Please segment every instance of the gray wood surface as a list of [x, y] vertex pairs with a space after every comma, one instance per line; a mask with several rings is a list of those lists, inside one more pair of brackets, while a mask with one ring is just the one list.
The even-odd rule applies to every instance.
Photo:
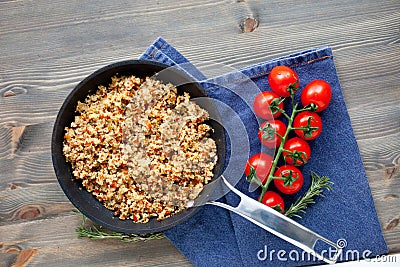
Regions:
[[267, 1], [263, 0], [195, 1], [86, 1], [2, 0], [0, 6], [0, 266], [155, 266], [191, 265], [166, 239], [126, 244], [116, 240], [93, 241], [76, 238], [74, 231], [81, 221], [80, 216], [72, 212], [73, 207], [61, 191], [53, 171], [50, 152], [51, 130], [58, 110], [67, 95], [79, 81], [97, 69], [110, 63], [138, 57], [154, 39], [161, 35], [193, 62], [211, 61], [241, 67], [313, 47], [332, 46], [345, 99], [366, 170], [382, 229], [391, 253], [400, 251], [400, 166], [400, 1], [327, 1]]

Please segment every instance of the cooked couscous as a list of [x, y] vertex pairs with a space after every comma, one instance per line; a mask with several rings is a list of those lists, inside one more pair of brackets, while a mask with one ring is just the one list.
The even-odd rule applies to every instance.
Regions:
[[178, 95], [176, 87], [150, 78], [140, 79], [133, 76], [113, 77], [109, 87], [100, 86], [95, 94], [88, 96], [84, 102], [79, 102], [76, 110], [77, 114], [70, 127], [66, 128], [63, 151], [67, 161], [71, 163], [74, 177], [82, 181], [82, 185], [117, 216], [121, 219], [131, 219], [135, 222], [146, 223], [152, 217], [162, 220], [182, 210], [187, 202], [197, 197], [203, 186], [209, 182], [213, 176], [212, 171], [217, 161], [216, 144], [209, 134], [212, 129], [205, 121], [209, 118], [208, 112], [189, 100], [189, 94]]

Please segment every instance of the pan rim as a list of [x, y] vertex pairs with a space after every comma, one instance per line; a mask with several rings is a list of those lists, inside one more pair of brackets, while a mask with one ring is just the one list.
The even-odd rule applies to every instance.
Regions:
[[[62, 152], [62, 141], [60, 144], [60, 132], [63, 133], [64, 129], [61, 122], [65, 117], [68, 112], [67, 107], [70, 107], [78, 92], [95, 78], [105, 74], [111, 70], [117, 70], [122, 67], [148, 65], [160, 70], [150, 74], [157, 73], [172, 66], [157, 62], [148, 60], [124, 60], [107, 65], [95, 71], [86, 77], [73, 88], [68, 94], [59, 110], [53, 127], [51, 141], [51, 153], [53, 165], [58, 182], [64, 193], [72, 204], [85, 216], [94, 222], [111, 230], [120, 232], [142, 234], [160, 232], [171, 228], [187, 220], [199, 211], [202, 207], [187, 208], [170, 217], [159, 222], [154, 217], [150, 222], [145, 224], [141, 223], [135, 223], [129, 219], [121, 220], [117, 217], [113, 216], [111, 221], [102, 219], [103, 216], [99, 216], [93, 213], [95, 207], [87, 208], [87, 203], [78, 200], [73, 196], [77, 194], [76, 188], [70, 188], [69, 183], [77, 183], [72, 181], [66, 181], [67, 179], [71, 180], [73, 177], [67, 177], [65, 165], [68, 165]], [[196, 81], [187, 74], [182, 71], [175, 68], [176, 72], [183, 77], [189, 82], [193, 84], [200, 93], [205, 97], [209, 97], [204, 88]], [[89, 194], [99, 203], [104, 210], [98, 210], [100, 214], [109, 213], [113, 213], [113, 211], [109, 210], [84, 188], [80, 188], [80, 190]], [[222, 149], [224, 158], [226, 148], [225, 137], [225, 133], [221, 131], [223, 143], [218, 149]], [[110, 78], [114, 75], [118, 74], [118, 71], [114, 71]], [[93, 92], [89, 90], [85, 93], [88, 95]], [[214, 174], [213, 180], [216, 179], [216, 174]], [[130, 73], [135, 75], [135, 70]], [[122, 222], [126, 223], [116, 223], [115, 221]], [[129, 227], [121, 226], [122, 225], [129, 225]], [[60, 157], [64, 160], [63, 163]]]

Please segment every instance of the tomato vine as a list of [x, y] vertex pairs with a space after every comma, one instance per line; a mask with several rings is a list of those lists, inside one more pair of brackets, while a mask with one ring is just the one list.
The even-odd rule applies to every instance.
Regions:
[[[326, 109], [329, 104], [332, 95], [330, 85], [326, 82], [322, 80], [315, 80], [309, 83], [303, 90], [301, 97], [302, 107], [295, 100], [295, 95], [299, 87], [299, 80], [298, 76], [291, 68], [284, 66], [278, 66], [271, 70], [268, 79], [270, 85], [273, 92], [269, 93], [263, 92], [257, 96], [254, 105], [254, 109], [257, 110], [256, 114], [260, 114], [262, 109], [269, 108], [273, 113], [275, 118], [282, 114], [287, 120], [287, 126], [279, 126], [282, 121], [275, 120], [279, 123], [265, 121], [260, 128], [258, 135], [262, 144], [270, 148], [274, 148], [271, 142], [275, 144], [277, 149], [273, 159], [270, 163], [270, 169], [266, 168], [268, 162], [260, 160], [263, 155], [265, 160], [267, 158], [263, 152], [250, 158], [246, 166], [246, 179], [251, 183], [256, 183], [261, 189], [261, 193], [259, 197], [259, 201], [267, 205], [273, 202], [266, 197], [271, 182], [275, 180], [276, 187], [282, 192], [288, 194], [293, 194], [299, 190], [299, 183], [295, 181], [300, 178], [298, 172], [302, 175], [299, 169], [287, 171], [282, 175], [276, 173], [277, 169], [285, 166], [278, 167], [278, 163], [282, 157], [288, 165], [300, 166], [308, 162], [311, 153], [311, 149], [306, 141], [314, 139], [319, 136], [322, 130], [322, 119], [314, 112], [319, 112]], [[304, 211], [307, 204], [313, 203], [312, 197], [320, 195], [323, 188], [330, 190], [332, 184], [326, 176], [321, 177], [312, 171], [312, 183], [309, 189], [305, 195], [297, 200], [290, 208], [287, 216], [299, 216], [294, 214]], [[291, 102], [291, 113], [287, 112], [283, 107], [283, 103], [289, 98]], [[258, 160], [254, 166], [252, 164], [252, 159], [256, 156]], [[259, 172], [256, 165], [262, 165], [263, 171]], [[294, 132], [299, 137], [291, 137], [290, 132]], [[268, 95], [268, 99], [264, 101], [261, 98]], [[296, 184], [297, 188], [294, 191], [293, 184]], [[275, 98], [270, 97], [275, 94]], [[261, 102], [264, 106], [260, 107]]]

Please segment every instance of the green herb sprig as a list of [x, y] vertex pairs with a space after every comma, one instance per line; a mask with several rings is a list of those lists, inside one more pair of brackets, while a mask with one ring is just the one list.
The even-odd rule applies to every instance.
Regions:
[[78, 235], [78, 238], [101, 239], [118, 239], [124, 242], [131, 242], [146, 241], [154, 239], [160, 239], [166, 237], [162, 233], [142, 234], [127, 234], [123, 233], [104, 230], [101, 226], [97, 226], [93, 225], [89, 226], [86, 225], [87, 218], [82, 213], [82, 224], [78, 227], [75, 230]]
[[305, 213], [306, 209], [309, 204], [315, 204], [315, 197], [325, 197], [322, 193], [324, 189], [329, 191], [333, 190], [331, 186], [333, 184], [327, 176], [322, 176], [322, 177], [311, 171], [311, 176], [312, 180], [310, 188], [307, 191], [302, 197], [297, 199], [284, 213], [287, 217], [296, 217], [301, 218], [301, 214], [300, 216], [299, 213]]

